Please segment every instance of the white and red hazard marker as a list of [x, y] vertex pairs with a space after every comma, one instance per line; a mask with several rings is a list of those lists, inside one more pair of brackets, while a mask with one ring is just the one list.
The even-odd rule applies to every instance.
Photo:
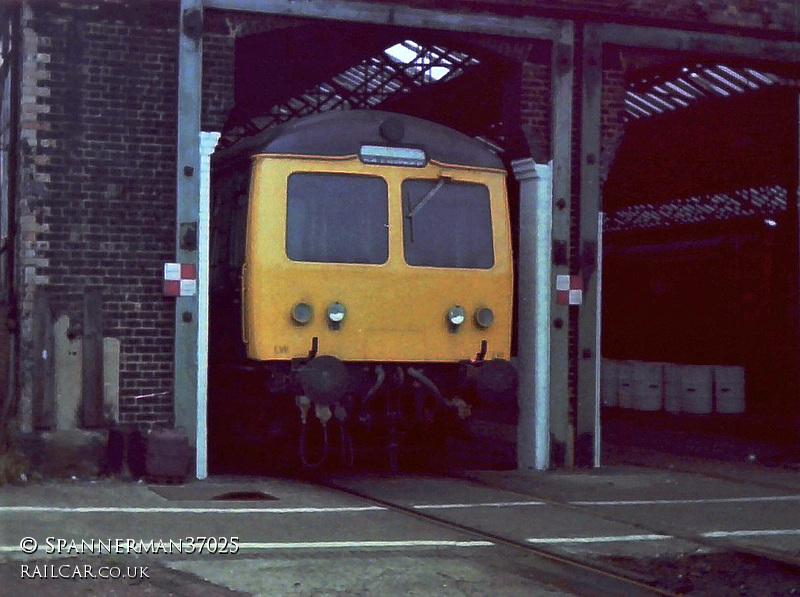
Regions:
[[164, 263], [164, 283], [163, 292], [165, 296], [194, 296], [197, 292], [197, 269], [194, 264], [178, 263]]
[[581, 276], [556, 275], [556, 302], [560, 305], [578, 305], [582, 304], [583, 285]]

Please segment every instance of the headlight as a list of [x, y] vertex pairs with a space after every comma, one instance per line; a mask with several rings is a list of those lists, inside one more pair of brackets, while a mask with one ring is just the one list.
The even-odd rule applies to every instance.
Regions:
[[485, 307], [481, 307], [476, 311], [475, 316], [475, 322], [479, 327], [483, 328], [487, 328], [492, 325], [494, 319], [494, 315], [491, 309]]
[[447, 319], [449, 324], [454, 327], [457, 327], [463, 324], [466, 318], [466, 313], [463, 307], [457, 305], [450, 308], [447, 314]]
[[327, 316], [330, 322], [335, 323], [339, 323], [345, 318], [346, 314], [346, 310], [343, 304], [337, 301], [330, 304], [327, 308]]
[[299, 325], [305, 325], [311, 320], [312, 314], [312, 309], [310, 305], [304, 302], [298, 302], [293, 308], [291, 314], [294, 321]]

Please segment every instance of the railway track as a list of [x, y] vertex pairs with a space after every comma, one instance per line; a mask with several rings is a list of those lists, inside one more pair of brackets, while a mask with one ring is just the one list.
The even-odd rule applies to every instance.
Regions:
[[[611, 522], [631, 525], [636, 527], [644, 533], [669, 536], [675, 539], [695, 544], [702, 548], [733, 553], [756, 562], [775, 564], [786, 570], [788, 574], [796, 578], [798, 587], [800, 587], [800, 557], [790, 553], [782, 552], [744, 542], [723, 538], [708, 538], [673, 524], [659, 525], [644, 525], [622, 517], [612, 516], [594, 511], [590, 511], [588, 507], [545, 498], [532, 492], [503, 488], [468, 476], [455, 477], [467, 483], [510, 492], [546, 503], [552, 506], [575, 511], [590, 512], [596, 518]], [[744, 481], [733, 476], [719, 475], [715, 476], [702, 473], [717, 479], [744, 484]], [[779, 485], [762, 483], [753, 484], [767, 488], [789, 490], [793, 488]], [[666, 472], [673, 472], [677, 469], [660, 469]], [[696, 472], [688, 469], [682, 472]], [[796, 594], [800, 595], [800, 588]]]
[[432, 523], [452, 531], [459, 531], [480, 539], [513, 549], [532, 557], [525, 560], [525, 565], [535, 576], [536, 580], [576, 595], [591, 597], [632, 597], [660, 595], [666, 597], [676, 597], [680, 595], [658, 586], [655, 578], [636, 572], [562, 554], [522, 541], [467, 525], [454, 522], [438, 516], [373, 496], [345, 486], [328, 477], [313, 477], [310, 481], [314, 484], [416, 519]]
[[[424, 520], [448, 529], [466, 533], [478, 539], [489, 541], [533, 556], [524, 562], [538, 580], [574, 594], [595, 597], [628, 595], [632, 596], [656, 595], [669, 596], [682, 595], [688, 592], [686, 580], [675, 575], [670, 579], [638, 566], [628, 566], [619, 562], [625, 558], [583, 559], [472, 526], [452, 521], [418, 509], [373, 496], [368, 493], [348, 487], [331, 477], [315, 477], [311, 482], [329, 489], [414, 518]], [[644, 533], [669, 536], [698, 546], [701, 551], [731, 554], [731, 562], [748, 561], [754, 568], [776, 570], [782, 585], [800, 587], [800, 559], [795, 555], [737, 541], [719, 538], [710, 539], [674, 525], [644, 525], [619, 517], [597, 512], [586, 507], [544, 498], [532, 492], [502, 488], [472, 477], [451, 477], [474, 486], [500, 490], [540, 501], [555, 507], [573, 511], [590, 512], [592, 516], [609, 522], [634, 525]], [[720, 584], [724, 583], [731, 572], [727, 570], [708, 570], [705, 576], [720, 575]], [[774, 595], [800, 595], [800, 590], [784, 592], [776, 588]], [[756, 595], [739, 590], [738, 595]], [[700, 594], [707, 595], [728, 593], [705, 592]]]

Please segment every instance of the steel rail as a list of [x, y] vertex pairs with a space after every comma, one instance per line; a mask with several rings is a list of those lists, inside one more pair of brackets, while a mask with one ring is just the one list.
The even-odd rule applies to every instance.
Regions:
[[[589, 513], [594, 517], [606, 521], [633, 526], [645, 532], [649, 533], [669, 536], [674, 539], [696, 544], [705, 548], [720, 549], [739, 553], [751, 558], [768, 560], [790, 569], [800, 576], [800, 558], [791, 554], [747, 543], [719, 537], [715, 538], [705, 537], [696, 533], [688, 532], [683, 528], [668, 524], [664, 527], [656, 525], [646, 525], [619, 517], [596, 512], [591, 506], [574, 504], [543, 497], [534, 493], [517, 489], [511, 489], [495, 485], [472, 477], [455, 475], [454, 478], [476, 485], [498, 490], [506, 491], [538, 500], [548, 505], [568, 510]], [[716, 477], [721, 480], [732, 481], [736, 479], [725, 477]], [[658, 469], [672, 472], [675, 469]], [[738, 483], [745, 483], [739, 479]]]
[[[656, 580], [634, 572], [580, 559], [562, 554], [528, 543], [471, 526], [455, 522], [358, 491], [340, 484], [330, 478], [313, 476], [307, 480], [311, 483], [383, 507], [390, 511], [396, 512], [435, 524], [444, 528], [465, 533], [481, 539], [527, 552], [540, 558], [539, 563], [532, 566], [538, 574], [536, 580], [573, 593], [590, 597], [618, 597], [622, 595], [631, 597], [659, 595], [666, 597], [678, 597], [677, 594], [656, 586]], [[476, 484], [472, 479], [463, 479]]]

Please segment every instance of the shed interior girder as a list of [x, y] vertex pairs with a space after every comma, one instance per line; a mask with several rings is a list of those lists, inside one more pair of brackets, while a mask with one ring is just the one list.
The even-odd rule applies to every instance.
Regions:
[[[517, 118], [509, 107], [517, 96], [519, 61], [494, 52], [477, 43], [465, 42], [463, 37], [447, 32], [350, 23], [324, 22], [257, 34], [238, 39], [236, 46], [235, 82], [235, 107], [229, 117], [223, 137], [224, 143], [294, 118], [335, 109], [382, 109], [421, 117], [450, 126], [470, 135], [488, 138], [503, 148], [520, 146], [521, 138]], [[531, 42], [519, 42], [524, 52]]]
[[[741, 84], [739, 91], [719, 80], [717, 90], [702, 83], [703, 93], [688, 101], [688, 105], [630, 120], [603, 190], [606, 242], [604, 278], [603, 353], [606, 358], [700, 365], [734, 365], [746, 368], [746, 414], [752, 421], [767, 420], [773, 434], [796, 438], [798, 370], [798, 230], [796, 194], [798, 187], [798, 88], [790, 70], [737, 62], [735, 72], [755, 72], [756, 85]], [[687, 70], [673, 66], [636, 73], [628, 87], [639, 93], [676, 78], [687, 79]], [[713, 78], [699, 60], [691, 68]]]
[[791, 158], [796, 153], [797, 133], [787, 117], [796, 111], [797, 91], [789, 87], [761, 89], [746, 95], [722, 99], [712, 99], [685, 109], [629, 123], [604, 188], [604, 208], [608, 213], [639, 203], [661, 203], [674, 199], [787, 182], [797, 176], [796, 167]]

